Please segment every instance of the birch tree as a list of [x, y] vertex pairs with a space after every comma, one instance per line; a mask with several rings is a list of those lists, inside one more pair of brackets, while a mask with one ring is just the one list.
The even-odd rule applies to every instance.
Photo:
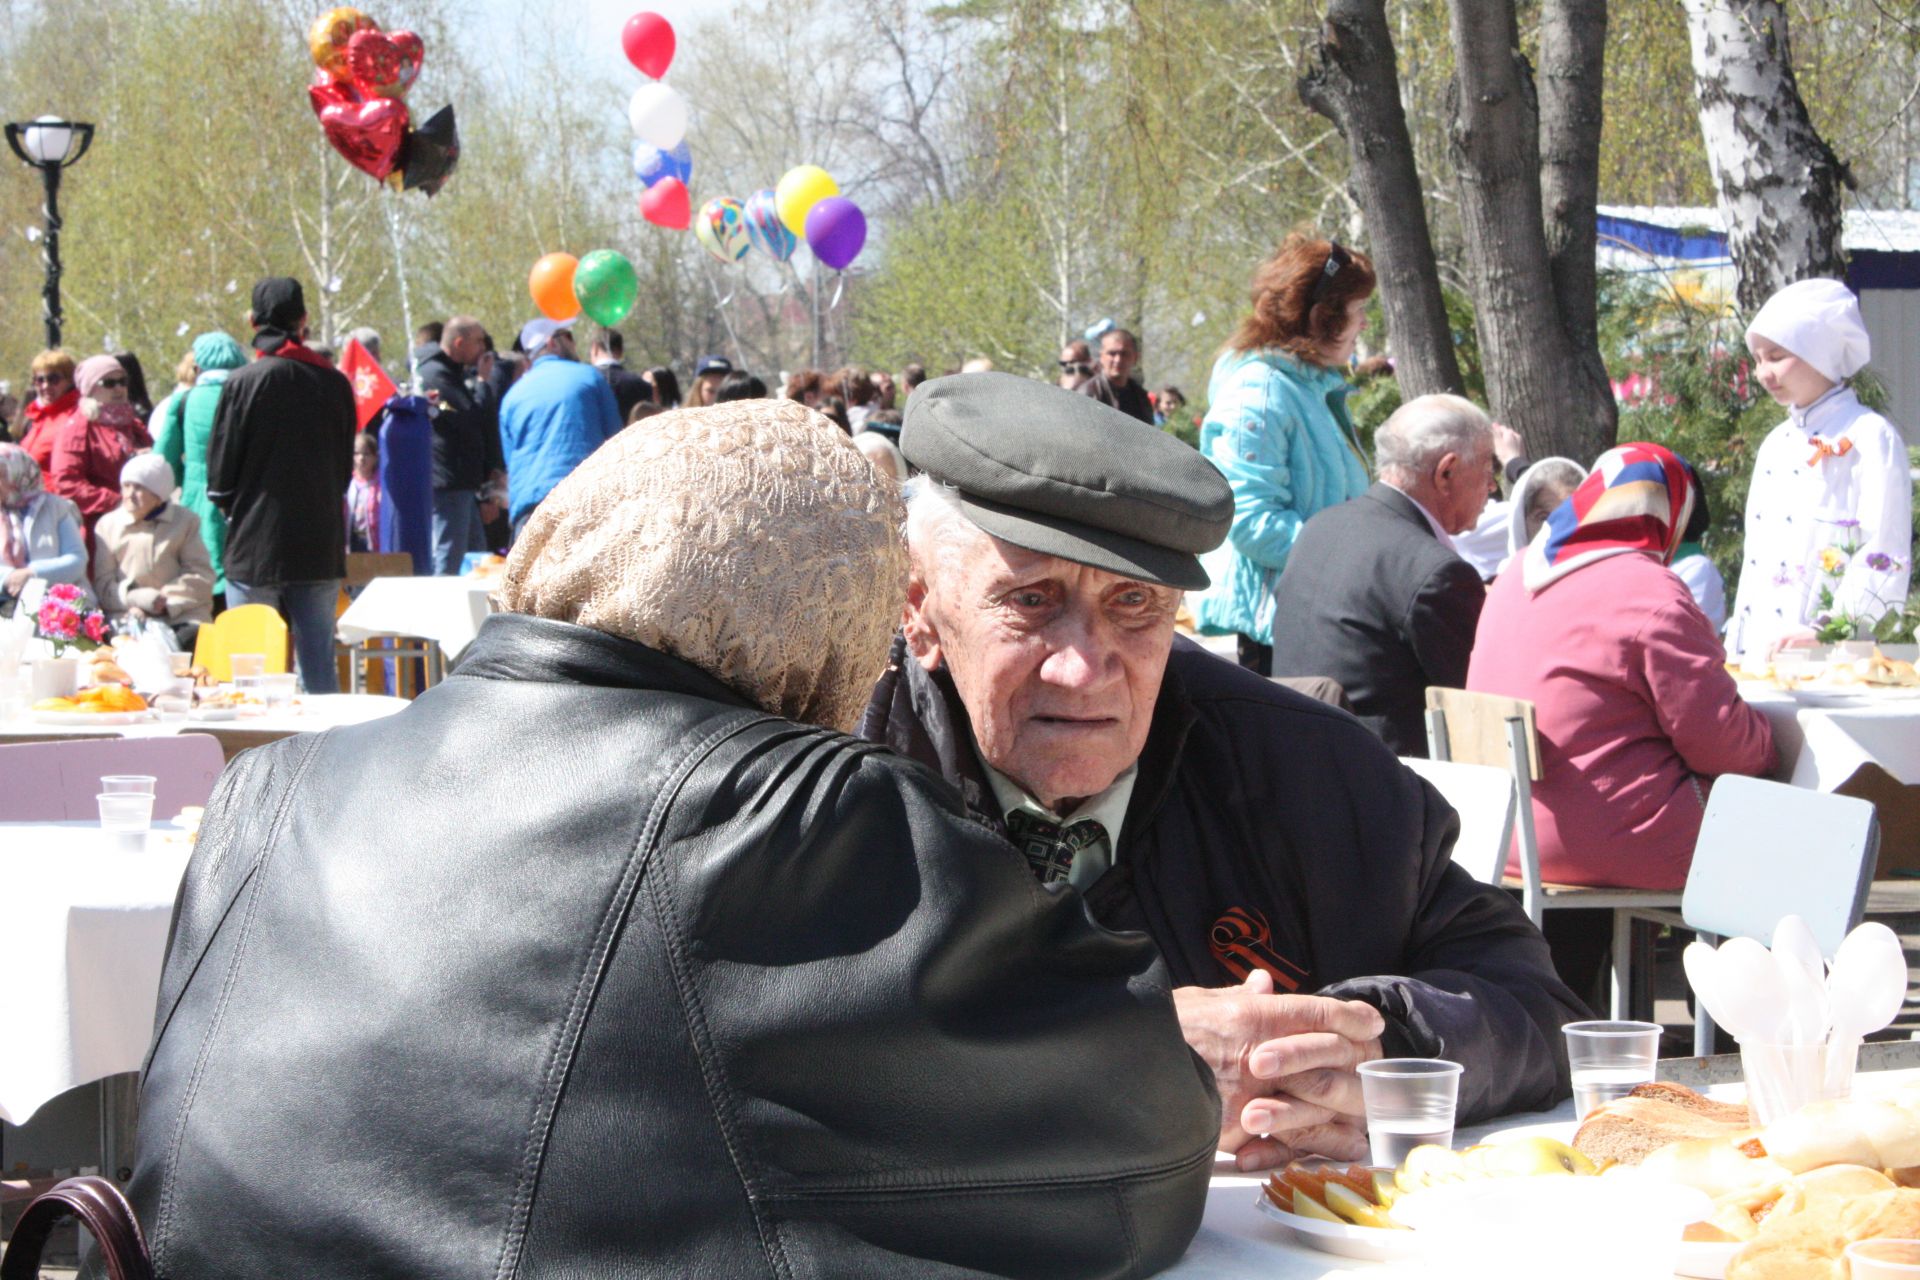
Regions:
[[1841, 188], [1852, 184], [1847, 170], [1813, 125], [1793, 72], [1786, 10], [1780, 0], [1685, 0], [1699, 116], [1732, 258], [1738, 272], [1738, 299], [1744, 310], [1753, 311], [1782, 286], [1809, 276], [1843, 276]]

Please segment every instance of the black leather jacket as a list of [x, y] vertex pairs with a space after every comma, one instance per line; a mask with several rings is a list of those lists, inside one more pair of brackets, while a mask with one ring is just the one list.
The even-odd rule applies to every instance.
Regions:
[[454, 676], [387, 721], [274, 743], [235, 760], [210, 806], [177, 908], [143, 1090], [140, 1150], [130, 1196], [167, 1280], [257, 1277], [1112, 1277], [1145, 1275], [1177, 1259], [1198, 1226], [1210, 1174], [1219, 1108], [1208, 1073], [1183, 1043], [1150, 942], [1094, 927], [1076, 895], [1041, 891], [1016, 852], [967, 818], [947, 785], [879, 748], [759, 713], [705, 673], [653, 650], [577, 626], [506, 615], [489, 618]]

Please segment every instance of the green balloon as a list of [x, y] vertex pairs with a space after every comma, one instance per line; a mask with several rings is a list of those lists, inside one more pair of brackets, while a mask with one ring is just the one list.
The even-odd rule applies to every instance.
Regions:
[[597, 250], [580, 258], [574, 274], [573, 289], [576, 298], [585, 314], [603, 327], [612, 327], [620, 323], [631, 311], [637, 301], [638, 285], [635, 269], [626, 257], [613, 250]]

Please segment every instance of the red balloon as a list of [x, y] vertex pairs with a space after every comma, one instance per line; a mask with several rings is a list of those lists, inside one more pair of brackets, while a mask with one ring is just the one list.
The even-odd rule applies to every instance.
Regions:
[[393, 170], [407, 133], [409, 114], [405, 103], [389, 98], [377, 98], [358, 104], [329, 104], [319, 112], [320, 121], [328, 141], [351, 164], [379, 180], [384, 180]]
[[657, 80], [663, 77], [672, 61], [676, 50], [676, 39], [670, 23], [658, 13], [642, 12], [630, 18], [622, 30], [622, 44], [629, 61], [643, 73]]
[[686, 230], [691, 223], [691, 207], [688, 189], [677, 177], [667, 177], [661, 179], [643, 192], [639, 199], [640, 211], [647, 221], [674, 230]]
[[355, 88], [367, 97], [402, 97], [418, 75], [424, 47], [418, 37], [409, 32], [386, 33], [368, 30], [356, 32], [348, 41], [345, 58], [348, 75]]
[[317, 117], [329, 105], [356, 105], [364, 101], [362, 95], [350, 84], [345, 81], [335, 79], [326, 71], [316, 69], [308, 89], [310, 104]]

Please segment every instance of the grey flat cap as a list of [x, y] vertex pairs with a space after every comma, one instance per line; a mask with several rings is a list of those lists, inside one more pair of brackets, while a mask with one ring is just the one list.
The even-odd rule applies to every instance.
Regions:
[[921, 384], [907, 401], [899, 446], [910, 464], [959, 490], [962, 509], [979, 528], [1014, 545], [1135, 578], [1190, 591], [1210, 585], [1197, 557], [1224, 540], [1234, 511], [1231, 490], [1222, 475], [1198, 452], [1169, 435], [1086, 396], [1010, 374], [990, 372], [943, 377]]

